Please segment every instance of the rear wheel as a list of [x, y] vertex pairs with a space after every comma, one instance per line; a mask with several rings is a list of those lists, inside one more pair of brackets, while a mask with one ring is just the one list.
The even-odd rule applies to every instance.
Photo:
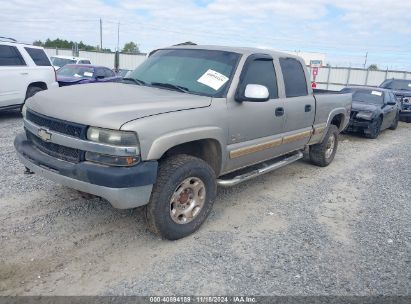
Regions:
[[338, 128], [334, 125], [330, 125], [326, 134], [322, 142], [318, 144], [310, 146], [309, 154], [311, 163], [318, 166], [324, 167], [329, 165], [333, 160], [335, 156], [337, 150], [338, 144], [338, 136], [339, 132]]
[[23, 104], [20, 108], [20, 112], [21, 112], [25, 103], [27, 99], [33, 96], [39, 92], [45, 90], [41, 88], [36, 86], [29, 86], [26, 93], [25, 99]]
[[396, 130], [398, 126], [399, 122], [399, 114], [397, 111], [397, 113], [394, 120], [392, 124], [389, 128], [391, 130]]
[[383, 118], [379, 117], [372, 122], [368, 133], [365, 134], [366, 137], [372, 139], [376, 139], [379, 135], [381, 131], [382, 119]]
[[25, 101], [29, 98], [33, 96], [37, 93], [44, 90], [44, 89], [41, 88], [36, 86], [30, 86], [27, 90], [26, 94]]
[[213, 169], [205, 162], [201, 159], [187, 155], [177, 155], [164, 160], [160, 163], [157, 180], [153, 188], [152, 194], [149, 203], [146, 207], [146, 217], [149, 229], [163, 238], [173, 240], [182, 238], [196, 231], [206, 219], [212, 208], [216, 193], [216, 178]]

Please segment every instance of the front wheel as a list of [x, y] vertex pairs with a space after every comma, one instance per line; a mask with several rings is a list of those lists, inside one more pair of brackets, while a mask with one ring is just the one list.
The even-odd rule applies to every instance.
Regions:
[[201, 159], [187, 155], [175, 155], [160, 162], [157, 180], [153, 188], [152, 194], [149, 203], [146, 207], [146, 217], [148, 226], [151, 231], [166, 239], [173, 240], [182, 238], [196, 231], [206, 219], [212, 208], [216, 194], [216, 178], [213, 169], [205, 162]]
[[321, 167], [325, 167], [329, 165], [333, 160], [335, 156], [337, 150], [338, 144], [338, 138], [339, 132], [338, 128], [334, 125], [330, 125], [326, 134], [322, 142], [318, 144], [310, 146], [309, 154], [311, 163]]
[[398, 111], [393, 122], [389, 128], [391, 130], [396, 130], [398, 126], [399, 122], [399, 114]]
[[376, 139], [379, 135], [381, 131], [382, 119], [381, 117], [377, 117], [371, 124], [369, 130], [369, 132], [365, 134], [366, 137], [372, 139]]

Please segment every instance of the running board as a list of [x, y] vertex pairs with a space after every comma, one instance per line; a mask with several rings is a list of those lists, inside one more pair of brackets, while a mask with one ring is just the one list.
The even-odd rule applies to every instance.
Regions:
[[276, 162], [272, 164], [267, 166], [266, 163], [262, 163], [263, 168], [256, 169], [246, 173], [236, 176], [231, 179], [217, 179], [217, 185], [224, 187], [228, 187], [233, 186], [245, 181], [272, 171], [294, 162], [304, 157], [302, 151], [298, 151], [297, 153], [287, 156]]

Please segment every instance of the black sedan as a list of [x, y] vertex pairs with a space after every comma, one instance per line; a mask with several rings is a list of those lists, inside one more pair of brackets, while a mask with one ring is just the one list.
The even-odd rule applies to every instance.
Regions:
[[366, 137], [374, 139], [377, 138], [381, 131], [388, 128], [392, 130], [396, 129], [398, 125], [400, 106], [391, 90], [373, 87], [347, 87], [341, 90], [342, 93], [352, 93], [353, 99], [352, 110], [350, 118], [350, 122], [346, 130], [352, 132], [362, 132]]

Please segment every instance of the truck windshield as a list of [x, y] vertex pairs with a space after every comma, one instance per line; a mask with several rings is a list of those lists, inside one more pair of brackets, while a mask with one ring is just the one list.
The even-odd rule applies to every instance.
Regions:
[[380, 87], [394, 90], [404, 90], [411, 91], [411, 80], [385, 80], [380, 86]]
[[166, 49], [162, 50], [158, 50], [133, 71], [127, 78], [131, 78], [137, 81], [141, 84], [166, 89], [173, 89], [184, 92], [189, 93], [207, 96], [223, 96], [231, 79], [240, 55], [236, 53], [223, 51], [192, 49], [193, 50], [181, 49]]

